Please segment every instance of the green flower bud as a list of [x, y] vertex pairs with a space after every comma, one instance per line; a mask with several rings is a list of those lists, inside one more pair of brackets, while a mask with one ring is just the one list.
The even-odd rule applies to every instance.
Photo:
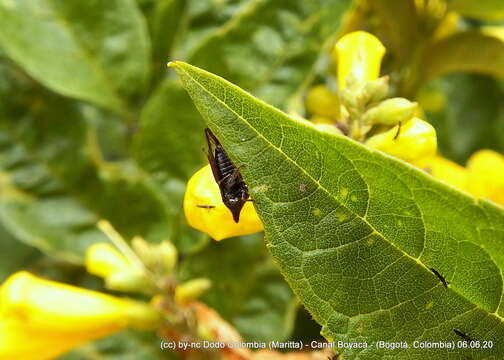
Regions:
[[138, 236], [132, 239], [132, 247], [145, 265], [152, 271], [160, 273], [163, 275], [168, 275], [172, 273], [177, 263], [177, 259], [178, 255], [176, 247], [170, 241], [164, 241], [158, 244], [151, 244], [147, 242], [142, 238]]
[[375, 124], [394, 125], [401, 122], [403, 123], [413, 118], [418, 108], [418, 104], [416, 102], [412, 102], [404, 98], [392, 98], [383, 101], [366, 112], [363, 116], [363, 121], [368, 124]]
[[182, 305], [187, 303], [198, 298], [204, 294], [212, 285], [210, 280], [206, 278], [196, 278], [179, 285], [175, 289], [175, 299], [176, 303]]
[[389, 91], [389, 76], [384, 76], [372, 81], [368, 81], [365, 85], [364, 89], [365, 95], [369, 103], [373, 104], [378, 102], [384, 99], [387, 95]]
[[152, 292], [146, 290], [150, 287], [150, 283], [144, 273], [125, 272], [123, 273], [114, 273], [105, 279], [105, 284], [107, 289], [126, 292], [134, 291], [138, 291], [149, 294]]
[[335, 125], [331, 124], [315, 124], [315, 126], [319, 131], [324, 132], [330, 133], [336, 135], [343, 135], [343, 134], [340, 129], [338, 129]]

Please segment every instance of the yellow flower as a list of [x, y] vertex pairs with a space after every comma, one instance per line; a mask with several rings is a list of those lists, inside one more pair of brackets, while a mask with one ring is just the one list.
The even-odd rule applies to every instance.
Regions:
[[467, 166], [469, 174], [467, 187], [470, 192], [477, 197], [483, 197], [504, 205], [504, 156], [492, 150], [480, 150], [472, 155], [468, 161]]
[[468, 174], [467, 170], [463, 167], [439, 155], [433, 155], [435, 156], [426, 157], [413, 162], [412, 164], [421, 169], [422, 169], [433, 176], [453, 186], [466, 191], [466, 188]]
[[352, 80], [361, 83], [368, 81], [377, 79], [379, 77], [381, 62], [386, 50], [378, 38], [371, 34], [363, 31], [357, 31], [348, 34], [339, 39], [335, 46], [333, 55], [336, 59], [338, 68], [337, 67], [338, 85], [341, 90], [346, 87], [348, 80]]
[[398, 124], [388, 131], [370, 137], [366, 142], [367, 145], [374, 148], [406, 161], [413, 161], [436, 154], [437, 142], [436, 131], [429, 123], [416, 117], [400, 125]]
[[140, 302], [120, 298], [52, 281], [42, 279], [23, 271], [14, 274], [6, 280], [0, 289], [0, 359], [9, 359], [38, 360], [51, 359], [82, 343], [112, 334], [127, 328], [156, 329], [160, 321], [159, 314], [148, 305]]
[[339, 98], [333, 93], [330, 90], [327, 86], [323, 85], [317, 85], [309, 89], [306, 99], [306, 107], [309, 112], [317, 116], [332, 118], [339, 118], [340, 114], [339, 108], [340, 110]]
[[214, 179], [210, 165], [206, 165], [192, 176], [187, 185], [184, 201], [184, 212], [189, 225], [196, 229], [206, 233], [216, 240], [220, 240], [231, 237], [255, 233], [263, 230], [263, 226], [251, 202], [247, 202], [242, 209], [239, 222], [235, 224], [231, 213], [222, 201], [220, 191], [218, 186]]

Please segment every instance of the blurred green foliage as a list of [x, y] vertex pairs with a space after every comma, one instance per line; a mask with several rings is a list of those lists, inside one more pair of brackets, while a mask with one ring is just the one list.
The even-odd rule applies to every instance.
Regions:
[[[415, 98], [421, 88], [440, 92], [446, 99], [446, 105], [426, 114], [438, 130], [441, 151], [449, 158], [462, 162], [475, 150], [484, 146], [504, 153], [504, 87], [501, 81], [504, 67], [504, 41], [478, 32], [486, 20], [501, 21], [504, 7], [500, 1], [480, 1], [477, 6], [466, 0], [453, 1], [451, 6], [469, 18], [460, 18], [454, 34], [438, 40], [434, 35], [449, 9], [440, 14], [420, 11], [416, 0], [398, 1], [302, 0], [72, 0], [0, 0], [0, 277], [23, 267], [41, 272], [55, 262], [81, 265], [85, 249], [92, 243], [106, 240], [94, 224], [105, 217], [126, 239], [138, 234], [153, 242], [169, 239], [178, 247], [182, 257], [181, 278], [194, 275], [211, 277], [216, 285], [205, 299], [249, 339], [287, 339], [293, 327], [294, 299], [257, 236], [216, 244], [186, 224], [181, 205], [187, 178], [205, 163], [201, 117], [173, 73], [164, 67], [169, 60], [183, 60], [224, 77], [279, 108], [305, 116], [303, 97], [307, 88], [333, 72], [329, 52], [336, 38], [342, 33], [362, 28], [378, 35], [388, 48], [384, 72], [391, 74], [396, 94]], [[110, 358], [127, 350], [138, 334], [128, 333], [80, 349], [71, 359]], [[137, 355], [143, 358], [160, 358], [156, 342], [147, 342]], [[479, 75], [443, 75], [456, 71], [472, 71]], [[242, 287], [244, 277], [251, 280], [246, 289]]]

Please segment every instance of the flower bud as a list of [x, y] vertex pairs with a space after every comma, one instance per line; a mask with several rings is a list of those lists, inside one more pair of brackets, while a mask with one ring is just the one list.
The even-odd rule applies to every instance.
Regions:
[[147, 285], [147, 281], [146, 276], [143, 270], [127, 259], [112, 246], [107, 243], [97, 243], [92, 245], [87, 249], [85, 259], [85, 265], [88, 272], [104, 279], [107, 288], [120, 291], [134, 291], [142, 289]]
[[378, 134], [371, 137], [366, 141], [367, 145], [374, 148], [406, 161], [412, 161], [435, 154], [437, 146], [436, 130], [430, 124], [418, 118], [415, 117], [405, 123], [394, 126], [393, 128], [383, 133]]
[[483, 197], [494, 201], [500, 204], [504, 205], [504, 156], [492, 150], [480, 150], [473, 154], [468, 160], [467, 167], [469, 174], [467, 188], [475, 197]]
[[394, 125], [400, 122], [404, 123], [413, 118], [418, 107], [417, 102], [412, 102], [404, 98], [391, 98], [383, 101], [366, 112], [363, 116], [364, 123], [369, 124], [373, 124]]
[[502, 25], [490, 25], [486, 26], [482, 26], [480, 31], [486, 35], [491, 36], [492, 36], [499, 39], [504, 42], [504, 26]]
[[208, 234], [216, 240], [237, 236], [255, 233], [263, 230], [263, 226], [251, 202], [247, 202], [242, 209], [239, 222], [235, 223], [231, 213], [227, 207], [223, 203], [218, 185], [215, 181], [210, 165], [206, 165], [192, 176], [187, 185], [184, 200], [184, 210], [187, 222], [194, 228]]
[[384, 76], [375, 80], [369, 81], [364, 85], [364, 91], [367, 102], [371, 104], [376, 103], [382, 100], [386, 97], [389, 92], [389, 76]]
[[315, 124], [315, 126], [319, 131], [324, 132], [330, 133], [336, 135], [343, 135], [343, 134], [340, 129], [339, 129], [333, 124]]
[[337, 63], [337, 67], [338, 85], [340, 89], [346, 88], [348, 80], [354, 81], [355, 84], [364, 83], [367, 81], [378, 79], [382, 59], [385, 53], [385, 48], [380, 41], [372, 34], [362, 31], [358, 31], [347, 34], [337, 41], [333, 54]]
[[210, 280], [206, 278], [200, 278], [196, 279], [192, 279], [175, 287], [175, 302], [180, 305], [186, 304], [198, 298], [206, 292], [212, 285]]
[[158, 272], [161, 275], [168, 275], [172, 273], [177, 263], [178, 252], [175, 246], [170, 241], [164, 241], [158, 244], [152, 244], [148, 243], [142, 238], [137, 236], [132, 239], [132, 247], [145, 265], [154, 272]]
[[306, 99], [306, 107], [309, 112], [316, 115], [332, 118], [339, 118], [339, 107], [340, 109], [339, 98], [333, 93], [332, 93], [328, 87], [324, 85], [317, 85], [309, 89]]

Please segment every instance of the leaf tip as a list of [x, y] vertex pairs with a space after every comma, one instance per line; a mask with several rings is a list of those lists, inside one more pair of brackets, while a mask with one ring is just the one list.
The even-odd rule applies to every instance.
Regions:
[[179, 61], [171, 61], [167, 63], [167, 67], [170, 68], [180, 69], [182, 66], [183, 62]]

